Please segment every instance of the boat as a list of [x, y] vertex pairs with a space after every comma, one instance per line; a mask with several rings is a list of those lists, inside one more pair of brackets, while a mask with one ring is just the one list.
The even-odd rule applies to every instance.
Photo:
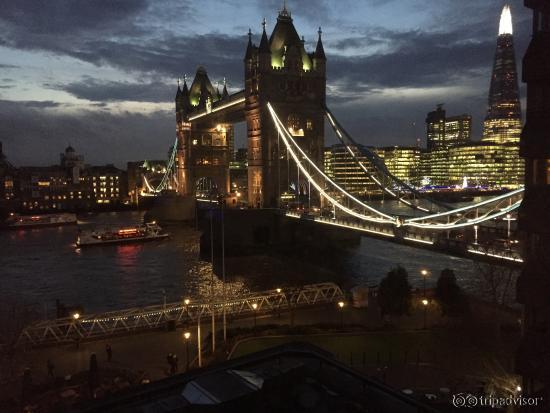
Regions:
[[21, 215], [12, 213], [4, 222], [4, 228], [13, 229], [28, 228], [52, 226], [72, 225], [77, 223], [77, 218], [75, 213], [59, 213], [35, 215]]
[[77, 239], [76, 246], [78, 248], [88, 246], [125, 243], [150, 241], [167, 238], [170, 234], [162, 232], [162, 229], [156, 222], [146, 223], [147, 224], [131, 227], [127, 227], [115, 229], [109, 229], [102, 231], [93, 230], [91, 231], [79, 231], [79, 235]]

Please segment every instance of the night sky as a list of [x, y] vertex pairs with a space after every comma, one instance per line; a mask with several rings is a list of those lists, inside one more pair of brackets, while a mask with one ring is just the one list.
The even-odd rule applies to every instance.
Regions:
[[[167, 158], [167, 150], [175, 138], [174, 100], [177, 77], [193, 76], [198, 65], [205, 65], [213, 84], [227, 77], [231, 93], [243, 87], [243, 64], [248, 28], [252, 29], [255, 43], [259, 43], [262, 17], [267, 18], [269, 34], [283, 1], [270, 0], [0, 0], [0, 137], [9, 160], [16, 166], [58, 163], [59, 154], [69, 142], [92, 164], [114, 163], [123, 167], [128, 160]], [[305, 36], [307, 50], [315, 48], [318, 27], [322, 26], [324, 44], [328, 59], [328, 104], [345, 127], [361, 142], [371, 145], [415, 145], [415, 134], [424, 140], [424, 116], [438, 103], [444, 103], [449, 115], [471, 113], [474, 119], [474, 138], [479, 139], [486, 103], [500, 14], [504, 1], [495, 0], [288, 0], [288, 6], [299, 34]], [[522, 1], [516, 0], [511, 3], [518, 67], [530, 35], [530, 16]], [[245, 144], [243, 126], [238, 129], [237, 143]]]

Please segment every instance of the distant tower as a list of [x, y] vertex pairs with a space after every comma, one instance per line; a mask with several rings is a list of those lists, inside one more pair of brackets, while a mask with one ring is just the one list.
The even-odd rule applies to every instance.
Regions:
[[536, 411], [547, 412], [550, 397], [550, 254], [550, 145], [550, 0], [525, 0], [526, 7], [533, 9], [533, 36], [523, 61], [523, 81], [527, 83], [527, 100], [526, 123], [521, 136], [520, 153], [525, 160], [525, 195], [519, 211], [519, 227], [523, 235], [524, 255], [525, 263], [517, 285], [517, 300], [524, 305], [523, 339], [519, 349], [517, 360], [517, 369], [524, 379], [524, 395], [542, 397], [546, 407]]
[[518, 87], [518, 80], [513, 39], [512, 17], [510, 7], [505, 5], [501, 14], [498, 37], [490, 86], [487, 115], [484, 122], [483, 141], [495, 143], [519, 143], [521, 131], [521, 110]]

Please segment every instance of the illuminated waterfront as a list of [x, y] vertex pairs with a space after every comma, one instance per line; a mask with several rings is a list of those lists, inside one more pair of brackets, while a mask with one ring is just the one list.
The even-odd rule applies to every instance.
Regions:
[[[4, 246], [0, 254], [0, 264], [3, 269], [0, 281], [1, 295], [20, 297], [52, 316], [56, 298], [67, 304], [82, 304], [87, 311], [100, 311], [152, 304], [162, 302], [165, 293], [168, 301], [175, 301], [185, 296], [195, 296], [207, 293], [211, 278], [210, 264], [199, 260], [199, 233], [190, 226], [171, 226], [166, 228], [172, 235], [167, 241], [100, 247], [77, 251], [74, 247], [77, 231], [75, 226], [0, 232], [0, 243]], [[411, 283], [419, 283], [419, 269], [429, 267], [434, 275], [432, 282], [445, 266], [454, 269], [460, 282], [469, 290], [476, 290], [474, 263], [469, 260], [438, 254], [428, 251], [363, 237], [359, 247], [335, 252], [340, 259], [334, 265], [334, 257], [327, 257], [327, 261], [318, 264], [331, 266], [332, 273], [297, 264], [290, 270], [278, 259], [264, 256], [258, 257], [229, 258], [228, 262], [233, 288], [237, 291], [255, 290], [271, 288], [303, 277], [304, 282], [328, 281], [327, 277], [348, 287], [357, 284], [377, 284], [392, 266], [402, 264], [409, 272]], [[80, 223], [102, 226], [138, 223], [143, 213], [110, 213], [80, 217]], [[397, 210], [401, 208], [394, 205], [392, 209]]]

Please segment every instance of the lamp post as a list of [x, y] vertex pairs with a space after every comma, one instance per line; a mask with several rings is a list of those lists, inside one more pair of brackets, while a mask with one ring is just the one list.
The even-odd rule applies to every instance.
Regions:
[[478, 225], [474, 225], [474, 244], [477, 245], [478, 243]]
[[189, 369], [190, 364], [189, 357], [189, 342], [191, 335], [192, 334], [188, 331], [185, 331], [183, 335], [185, 340], [186, 348], [186, 373]]
[[198, 360], [198, 368], [202, 367], [202, 358], [201, 339], [201, 319], [200, 312], [199, 312], [197, 320], [197, 340]]
[[215, 339], [215, 311], [213, 303], [214, 301], [214, 250], [213, 227], [213, 215], [212, 198], [210, 198], [210, 227], [211, 259], [211, 263], [212, 267], [211, 272], [211, 286], [210, 291], [211, 311], [212, 347], [212, 353], [214, 353], [216, 344]]
[[[224, 210], [225, 202], [221, 198], [221, 227], [222, 249], [222, 286], [223, 292], [222, 290], [223, 302], [223, 340], [226, 345], [227, 339], [227, 335], [226, 312], [226, 288], [225, 265], [225, 231], [224, 214]], [[239, 193], [236, 194], [239, 196]]]
[[424, 307], [424, 329], [426, 329], [427, 312], [427, 308], [428, 302], [426, 294], [426, 279], [428, 275], [428, 271], [424, 269], [420, 271], [423, 279], [423, 296], [422, 303]]
[[343, 311], [345, 306], [345, 305], [344, 301], [339, 301], [338, 304], [339, 309], [340, 313], [341, 329], [343, 329], [344, 325]]
[[163, 295], [163, 311], [166, 312], [166, 291], [165, 289], [161, 289], [161, 291]]
[[258, 307], [257, 303], [253, 303], [252, 306], [254, 317], [254, 330], [256, 330], [257, 324], [257, 315], [256, 311]]
[[423, 326], [423, 330], [427, 328], [427, 307], [429, 303], [429, 301], [425, 298], [421, 301], [424, 308]]
[[[279, 319], [281, 315], [281, 308], [280, 310], [281, 304], [281, 297], [279, 296], [278, 300], [277, 309], [277, 315]], [[279, 295], [282, 293], [282, 289], [281, 288], [277, 288], [276, 291]]]

